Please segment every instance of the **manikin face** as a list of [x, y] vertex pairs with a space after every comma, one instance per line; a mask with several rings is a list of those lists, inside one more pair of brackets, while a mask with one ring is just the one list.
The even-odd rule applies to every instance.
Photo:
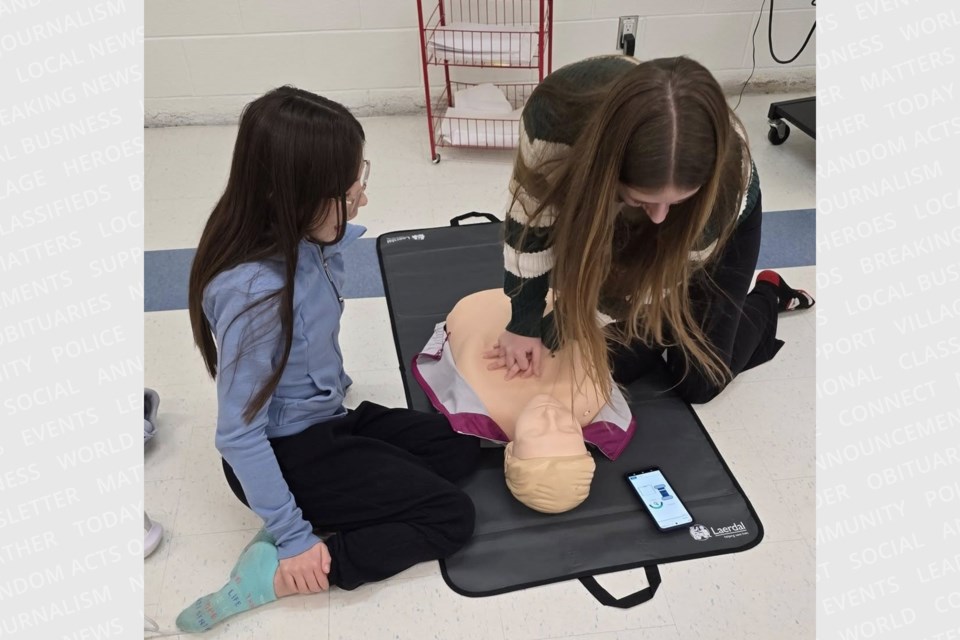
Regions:
[[699, 186], [693, 189], [681, 188], [671, 185], [658, 190], [646, 190], [637, 188], [621, 183], [618, 192], [620, 198], [626, 205], [636, 208], [642, 208], [653, 224], [660, 224], [665, 220], [670, 210], [670, 206], [681, 203], [696, 194], [700, 190]]
[[586, 453], [582, 430], [574, 415], [555, 398], [548, 395], [537, 395], [531, 399], [517, 419], [513, 443], [513, 454], [519, 459], [572, 456], [581, 455]]

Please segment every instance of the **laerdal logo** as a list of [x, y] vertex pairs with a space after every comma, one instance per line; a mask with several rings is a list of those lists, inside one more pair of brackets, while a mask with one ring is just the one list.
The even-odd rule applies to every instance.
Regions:
[[690, 527], [690, 534], [696, 540], [701, 541], [706, 540], [712, 537], [719, 537], [727, 539], [747, 535], [748, 531], [742, 521], [723, 527], [707, 527], [703, 525], [695, 525]]
[[423, 240], [426, 238], [425, 234], [412, 234], [414, 235], [409, 235], [393, 237], [386, 239], [386, 244], [391, 244], [397, 242], [409, 240], [416, 240], [418, 241]]
[[700, 541], [708, 539], [710, 537], [710, 533], [707, 528], [701, 525], [695, 525], [690, 527], [690, 533], [692, 537], [696, 540]]
[[746, 528], [741, 521], [726, 527], [718, 528], [711, 528], [711, 532], [714, 536], [718, 536], [735, 533], [739, 534], [746, 533]]

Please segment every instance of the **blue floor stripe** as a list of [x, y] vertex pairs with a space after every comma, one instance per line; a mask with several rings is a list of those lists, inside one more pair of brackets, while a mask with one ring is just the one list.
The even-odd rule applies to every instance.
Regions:
[[[189, 274], [196, 249], [152, 250], [145, 253], [144, 264], [145, 289], [144, 294], [145, 311], [186, 310]], [[346, 298], [361, 298], [380, 297], [384, 295], [376, 249], [376, 239], [361, 238], [344, 249], [345, 270], [348, 275], [342, 294]]]
[[[816, 256], [815, 213], [813, 209], [791, 211], [765, 212], [758, 269], [814, 265]], [[144, 271], [144, 311], [158, 311], [186, 309], [189, 271], [196, 249], [153, 250], [145, 252]], [[348, 246], [344, 253], [347, 281], [343, 292], [344, 298], [367, 298], [384, 296], [376, 250], [376, 238], [362, 238]]]
[[764, 212], [760, 252], [758, 259], [758, 269], [770, 269], [816, 265], [816, 256], [815, 209], [800, 210], [771, 212]]
[[144, 311], [158, 311], [186, 309], [189, 275], [195, 249], [152, 250], [144, 253]]

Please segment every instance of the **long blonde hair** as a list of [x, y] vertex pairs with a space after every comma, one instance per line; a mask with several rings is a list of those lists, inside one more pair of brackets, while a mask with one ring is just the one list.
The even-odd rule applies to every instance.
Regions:
[[[686, 355], [713, 383], [720, 384], [730, 379], [729, 367], [718, 357], [691, 309], [690, 291], [695, 281], [710, 286], [704, 261], [691, 261], [690, 252], [706, 248], [699, 245], [708, 230], [717, 240], [710, 255], [716, 257], [733, 229], [750, 170], [749, 151], [733, 128], [738, 122], [715, 79], [705, 67], [685, 57], [646, 61], [616, 78], [608, 87], [573, 98], [582, 104], [593, 102], [593, 107], [569, 154], [550, 170], [549, 184], [543, 183], [543, 166], [527, 167], [518, 154], [513, 179], [536, 186], [540, 203], [530, 218], [531, 225], [549, 209], [557, 212], [551, 238], [556, 260], [551, 276], [559, 344], [572, 340], [579, 344], [589, 378], [604, 390], [610, 377], [607, 340], [628, 343], [638, 339], [650, 345], [678, 345]], [[626, 226], [616, 206], [620, 182], [642, 190], [657, 190], [670, 185], [685, 190], [701, 187], [694, 196], [674, 207], [659, 226], [647, 221]], [[613, 310], [617, 319], [624, 320], [623, 329], [598, 325], [597, 309]], [[570, 100], [569, 94], [545, 84], [538, 88], [541, 100]]]

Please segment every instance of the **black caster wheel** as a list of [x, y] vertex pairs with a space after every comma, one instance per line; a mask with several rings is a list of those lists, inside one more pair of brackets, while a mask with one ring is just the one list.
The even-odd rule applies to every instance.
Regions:
[[439, 163], [441, 159], [441, 157], [440, 153], [436, 153], [432, 160], [431, 159], [432, 164], [436, 164], [435, 165]]
[[775, 124], [772, 123], [768, 131], [768, 140], [774, 145], [781, 145], [787, 140], [790, 134], [790, 127], [781, 121]]

